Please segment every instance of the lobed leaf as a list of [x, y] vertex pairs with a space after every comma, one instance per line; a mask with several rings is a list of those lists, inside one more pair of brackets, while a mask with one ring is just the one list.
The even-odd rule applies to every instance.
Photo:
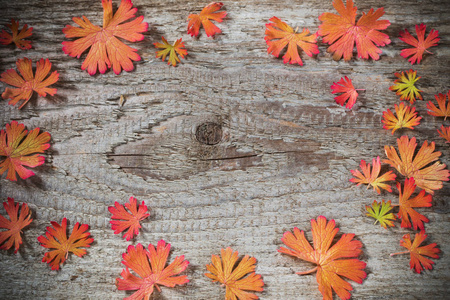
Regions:
[[405, 106], [403, 102], [398, 105], [395, 104], [395, 109], [396, 117], [389, 109], [383, 112], [383, 118], [382, 123], [384, 123], [383, 128], [388, 130], [392, 129], [392, 135], [397, 129], [404, 128], [415, 129], [412, 127], [420, 124], [422, 117], [418, 117], [416, 112], [415, 107]]
[[392, 192], [390, 185], [389, 185], [384, 182], [388, 181], [392, 181], [396, 179], [396, 175], [389, 171], [380, 176], [379, 175], [381, 168], [380, 158], [379, 157], [372, 159], [372, 167], [363, 160], [361, 160], [360, 166], [362, 173], [358, 170], [352, 170], [350, 171], [355, 178], [351, 178], [350, 181], [357, 184], [358, 186], [361, 184], [368, 184], [368, 189], [371, 185], [377, 193], [380, 194], [380, 188], [389, 191], [387, 192]]
[[422, 24], [418, 25], [415, 25], [416, 34], [418, 39], [414, 38], [406, 28], [404, 31], [400, 31], [400, 40], [414, 47], [401, 50], [401, 56], [405, 58], [411, 56], [408, 61], [412, 64], [416, 63], [416, 61], [418, 65], [421, 61], [424, 53], [425, 52], [433, 54], [426, 49], [431, 47], [436, 46], [440, 38], [438, 38], [438, 31], [433, 29], [430, 32], [427, 38], [425, 39], [426, 24]]
[[30, 210], [26, 203], [22, 203], [22, 205], [19, 214], [19, 203], [15, 203], [13, 198], [8, 197], [7, 202], [3, 202], [3, 205], [9, 217], [9, 220], [4, 217], [0, 215], [0, 228], [7, 230], [5, 231], [0, 231], [0, 249], [9, 250], [14, 244], [14, 253], [17, 253], [22, 242], [22, 236], [21, 238], [22, 229], [29, 225], [32, 222]]

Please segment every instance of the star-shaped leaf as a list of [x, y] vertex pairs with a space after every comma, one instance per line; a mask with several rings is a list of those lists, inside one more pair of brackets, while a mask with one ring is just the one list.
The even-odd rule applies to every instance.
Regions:
[[7, 230], [5, 231], [0, 231], [0, 249], [9, 250], [14, 244], [14, 253], [18, 253], [17, 252], [19, 248], [22, 243], [21, 232], [22, 234], [22, 229], [29, 225], [32, 222], [30, 210], [27, 204], [23, 203], [19, 212], [20, 203], [15, 203], [13, 198], [8, 197], [7, 200], [9, 202], [3, 202], [3, 205], [9, 217], [9, 220], [4, 217], [0, 214], [0, 228]]
[[383, 112], [383, 118], [382, 123], [384, 123], [383, 128], [388, 130], [392, 129], [392, 135], [397, 129], [404, 128], [414, 129], [414, 125], [415, 126], [419, 125], [422, 118], [417, 116], [417, 113], [414, 107], [406, 106], [403, 102], [398, 105], [395, 104], [395, 116], [392, 111], [388, 109]]
[[163, 43], [154, 43], [154, 47], [164, 49], [156, 52], [156, 58], [162, 57], [163, 62], [168, 54], [169, 54], [168, 65], [172, 64], [172, 66], [176, 66], [176, 65], [178, 61], [179, 64], [180, 60], [178, 57], [179, 54], [183, 59], [188, 53], [186, 49], [184, 49], [185, 46], [181, 38], [175, 41], [173, 45], [170, 45], [164, 37], [162, 37], [162, 39]]
[[11, 18], [11, 24], [5, 25], [11, 30], [11, 34], [10, 34], [4, 30], [0, 33], [0, 44], [5, 45], [13, 43], [20, 49], [32, 49], [31, 41], [25, 40], [24, 39], [31, 36], [33, 28], [31, 26], [29, 29], [27, 24], [24, 25], [20, 32], [18, 31], [19, 27], [19, 22]]
[[395, 215], [391, 212], [390, 212], [393, 208], [391, 205], [391, 201], [385, 202], [383, 199], [381, 203], [378, 203], [375, 199], [371, 206], [365, 206], [367, 212], [366, 215], [375, 219], [375, 225], [378, 221], [382, 227], [386, 229], [387, 229], [387, 226], [391, 226], [390, 227], [394, 226], [393, 220], [395, 220]]
[[362, 173], [358, 170], [351, 170], [352, 175], [356, 178], [351, 178], [350, 181], [358, 185], [363, 184], [368, 184], [368, 189], [371, 185], [380, 195], [380, 188], [387, 190], [388, 192], [392, 192], [390, 185], [385, 183], [387, 181], [391, 181], [395, 180], [396, 176], [392, 171], [389, 171], [380, 176], [379, 175], [381, 168], [380, 157], [372, 159], [372, 168], [370, 163], [366, 163], [365, 160], [361, 160], [360, 166]]
[[204, 27], [206, 35], [210, 37], [215, 35], [221, 33], [221, 29], [214, 24], [209, 20], [211, 20], [221, 23], [228, 13], [224, 11], [220, 12], [216, 12], [221, 9], [224, 3], [218, 2], [212, 2], [203, 8], [200, 14], [190, 14], [188, 17], [188, 26], [187, 33], [193, 36], [198, 36], [201, 25]]
[[441, 131], [437, 130], [440, 136], [441, 137], [445, 139], [446, 141], [446, 143], [450, 143], [450, 126], [445, 128], [443, 124], [440, 129], [441, 129]]
[[332, 87], [331, 85], [332, 94], [338, 93], [342, 93], [341, 95], [337, 96], [334, 98], [336, 102], [337, 103], [342, 106], [344, 106], [346, 100], [347, 101], [348, 100], [346, 107], [346, 108], [351, 109], [355, 103], [357, 99], [358, 95], [358, 90], [362, 91], [364, 89], [355, 89], [352, 83], [352, 82], [353, 81], [346, 76], [342, 78], [337, 82], [333, 82]]
[[408, 72], [395, 73], [395, 77], [399, 78], [394, 81], [394, 85], [389, 88], [392, 91], [396, 92], [396, 95], [400, 96], [400, 100], [405, 100], [410, 101], [411, 104], [415, 102], [416, 98], [422, 100], [422, 95], [420, 94], [421, 90], [416, 87], [415, 84], [421, 77], [417, 77], [417, 71], [409, 70]]
[[405, 58], [411, 56], [408, 61], [412, 64], [416, 63], [416, 61], [418, 65], [421, 61], [424, 53], [425, 52], [432, 54], [427, 49], [431, 47], [436, 46], [440, 38], [438, 38], [438, 31], [433, 29], [430, 32], [425, 40], [426, 24], [422, 24], [418, 25], [415, 25], [416, 32], [418, 39], [414, 38], [406, 28], [404, 31], [400, 31], [400, 40], [408, 44], [413, 46], [413, 48], [408, 48], [402, 50], [400, 55]]
[[[446, 94], [439, 93], [438, 95], [435, 95], [435, 99], [437, 100], [439, 108], [438, 108], [430, 101], [427, 103], [428, 113], [429, 114], [433, 116], [440, 117], [444, 117], [444, 121], [445, 120], [450, 116], [450, 89], [449, 92]], [[448, 100], [446, 106], [446, 99]]]

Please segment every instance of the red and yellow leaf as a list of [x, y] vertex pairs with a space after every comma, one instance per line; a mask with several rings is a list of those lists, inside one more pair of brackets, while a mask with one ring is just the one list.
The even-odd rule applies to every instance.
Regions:
[[[140, 221], [141, 221], [151, 215], [147, 213], [148, 209], [143, 200], [139, 206], [137, 206], [137, 199], [133, 197], [129, 197], [129, 203], [125, 203], [125, 207], [117, 202], [115, 202], [115, 206], [108, 207], [109, 212], [112, 214], [110, 223], [112, 224], [112, 229], [114, 230], [114, 234], [118, 234], [126, 230], [127, 230], [123, 237], [128, 241], [135, 236], [139, 234], [139, 229], [141, 228]], [[124, 208], [126, 207], [128, 211]]]
[[[170, 244], [166, 244], [165, 240], [160, 240], [156, 248], [150, 243], [147, 251], [140, 243], [135, 247], [132, 245], [128, 246], [127, 252], [122, 255], [123, 259], [122, 263], [127, 267], [121, 271], [122, 278], [116, 278], [116, 285], [119, 290], [137, 291], [130, 296], [125, 298], [125, 300], [132, 300], [149, 299], [153, 292], [155, 287], [160, 291], [160, 285], [168, 287], [174, 287], [177, 285], [182, 285], [189, 282], [186, 275], [176, 276], [185, 270], [190, 262], [184, 260], [184, 255], [176, 257], [172, 263], [166, 266], [171, 246]], [[132, 274], [129, 269], [130, 269], [139, 276]]]
[[19, 33], [19, 22], [11, 18], [11, 24], [5, 25], [10, 29], [12, 34], [10, 34], [4, 30], [0, 33], [0, 44], [5, 45], [13, 43], [20, 49], [32, 49], [31, 41], [25, 40], [24, 39], [31, 36], [33, 28], [31, 26], [29, 29], [26, 23]]
[[353, 239], [355, 234], [343, 234], [341, 238], [330, 248], [332, 242], [339, 229], [335, 227], [335, 220], [328, 222], [325, 217], [319, 216], [317, 220], [311, 219], [311, 229], [313, 237], [314, 249], [305, 238], [304, 231], [300, 231], [296, 226], [293, 230], [294, 234], [289, 231], [284, 233], [282, 241], [288, 248], [282, 247], [277, 251], [311, 262], [317, 266], [309, 271], [299, 272], [296, 273], [300, 275], [309, 274], [317, 271], [316, 277], [319, 287], [319, 291], [323, 294], [323, 299], [333, 300], [332, 290], [342, 299], [348, 299], [352, 296], [349, 291], [353, 289], [351, 285], [340, 276], [345, 277], [358, 283], [362, 283], [363, 279], [366, 278], [366, 273], [363, 271], [367, 264], [357, 259], [356, 259], [361, 253], [362, 242]]
[[367, 216], [374, 218], [376, 220], [374, 224], [378, 223], [379, 222], [382, 227], [386, 229], [387, 229], [387, 226], [393, 227], [394, 225], [393, 221], [396, 219], [394, 213], [390, 212], [393, 208], [391, 205], [391, 201], [386, 202], [382, 199], [382, 203], [378, 203], [375, 199], [371, 206], [365, 206], [367, 212], [366, 215]]
[[392, 192], [390, 185], [385, 183], [387, 181], [391, 181], [395, 180], [396, 176], [392, 171], [389, 171], [380, 176], [379, 175], [381, 168], [380, 157], [372, 159], [372, 168], [370, 164], [371, 163], [367, 163], [363, 160], [361, 160], [360, 166], [362, 173], [358, 170], [352, 170], [350, 171], [355, 178], [351, 178], [350, 181], [357, 184], [358, 186], [362, 184], [368, 184], [368, 189], [371, 185], [380, 195], [380, 188], [387, 190], [388, 192]]
[[25, 128], [24, 124], [20, 124], [16, 121], [12, 121], [10, 124], [6, 124], [6, 130], [0, 130], [0, 175], [8, 171], [6, 178], [12, 181], [17, 181], [16, 172], [23, 180], [34, 175], [34, 172], [25, 168], [25, 166], [33, 168], [42, 165], [45, 161], [45, 157], [40, 155], [37, 153], [42, 153], [51, 146], [49, 143], [51, 136], [47, 131], [39, 134], [40, 128], [36, 128], [28, 132]]
[[437, 46], [437, 44], [440, 39], [437, 30], [432, 29], [426, 39], [425, 38], [426, 24], [422, 24], [418, 25], [415, 25], [416, 33], [418, 39], [414, 38], [406, 28], [404, 31], [400, 31], [400, 40], [414, 47], [402, 50], [400, 55], [405, 58], [411, 56], [408, 61], [412, 64], [416, 63], [416, 61], [418, 65], [421, 61], [424, 53], [425, 52], [433, 54], [426, 49], [435, 46]]
[[58, 270], [68, 257], [69, 252], [81, 257], [83, 256], [88, 252], [84, 249], [80, 249], [80, 247], [90, 247], [90, 245], [94, 240], [87, 231], [89, 226], [85, 224], [80, 225], [77, 221], [68, 239], [67, 236], [67, 219], [64, 217], [60, 226], [57, 222], [51, 222], [53, 227], [48, 226], [45, 235], [39, 236], [38, 240], [44, 248], [55, 249], [45, 253], [42, 262], [46, 262], [50, 265], [52, 270]]
[[169, 54], [168, 65], [172, 64], [172, 66], [176, 66], [176, 65], [178, 61], [179, 64], [180, 60], [178, 57], [179, 54], [183, 59], [188, 53], [186, 49], [184, 49], [185, 46], [181, 38], [175, 41], [173, 45], [170, 45], [164, 37], [162, 37], [162, 39], [163, 43], [154, 43], [154, 47], [164, 49], [156, 52], [156, 58], [162, 57], [163, 62], [168, 54]]
[[38, 93], [39, 96], [44, 97], [48, 94], [52, 95], [52, 96], [56, 94], [57, 90], [56, 88], [47, 87], [57, 82], [59, 78], [59, 73], [55, 70], [47, 77], [52, 65], [48, 59], [40, 59], [36, 64], [36, 70], [35, 75], [33, 75], [32, 68], [32, 61], [28, 58], [18, 59], [16, 65], [21, 75], [18, 74], [14, 69], [10, 69], [3, 73], [1, 75], [0, 81], [18, 88], [6, 88], [2, 95], [2, 99], [11, 99], [9, 102], [10, 105], [16, 105], [21, 100], [25, 100], [19, 107], [20, 110], [30, 99], [34, 91]]
[[236, 267], [235, 266], [238, 260], [238, 253], [229, 247], [221, 250], [221, 258], [217, 255], [212, 255], [212, 263], [205, 266], [210, 273], [205, 273], [206, 276], [214, 281], [212, 282], [219, 282], [226, 286], [226, 291], [225, 300], [235, 300], [237, 299], [244, 300], [260, 299], [254, 294], [247, 291], [263, 291], [263, 287], [264, 283], [260, 275], [254, 272], [255, 268], [256, 258], [245, 255]]
[[365, 59], [370, 57], [374, 60], [378, 60], [381, 50], [376, 46], [385, 46], [391, 42], [388, 35], [380, 32], [379, 30], [385, 30], [391, 23], [387, 20], [377, 20], [384, 15], [384, 9], [380, 8], [375, 11], [371, 8], [367, 14], [363, 13], [357, 23], [356, 16], [357, 9], [352, 0], [347, 0], [347, 5], [345, 6], [342, 0], [333, 0], [333, 6], [339, 14], [325, 12], [318, 18], [322, 23], [319, 27], [318, 34], [323, 37], [323, 42], [331, 45], [326, 52], [333, 53], [333, 59], [339, 60], [343, 57], [346, 62], [352, 58], [355, 44], [357, 49], [358, 57]]
[[68, 25], [62, 30], [67, 38], [80, 38], [74, 41], [63, 41], [63, 52], [71, 56], [79, 58], [89, 47], [90, 49], [81, 67], [82, 70], [87, 70], [90, 75], [96, 74], [98, 68], [99, 72], [103, 74], [107, 69], [112, 67], [115, 74], [119, 74], [122, 69], [128, 72], [134, 69], [133, 61], [138, 61], [142, 58], [136, 53], [137, 50], [128, 46], [118, 39], [119, 38], [132, 42], [140, 41], [144, 39], [143, 32], [147, 32], [148, 24], [142, 20], [145, 18], [141, 16], [129, 22], [125, 23], [124, 22], [136, 16], [137, 8], [133, 8], [132, 0], [121, 0], [121, 4], [113, 16], [112, 0], [102, 0], [103, 12], [103, 28], [93, 24], [84, 16], [82, 18], [74, 17], [73, 21], [81, 27], [75, 27]]
[[[429, 114], [433, 116], [440, 117], [444, 117], [444, 121], [445, 120], [450, 116], [450, 89], [449, 92], [445, 95], [441, 93], [440, 92], [437, 96], [436, 94], [435, 97], [438, 103], [439, 108], [438, 108], [430, 101], [427, 103], [428, 113]], [[447, 107], [446, 104], [446, 99], [448, 100], [447, 103]]]
[[424, 246], [420, 246], [427, 237], [424, 231], [415, 234], [415, 238], [413, 242], [411, 242], [410, 234], [405, 234], [400, 242], [400, 245], [408, 249], [408, 251], [401, 252], [389, 254], [392, 256], [400, 254], [410, 254], [410, 269], [414, 269], [416, 273], [421, 273], [423, 269], [431, 270], [434, 263], [433, 261], [425, 257], [425, 256], [433, 258], [439, 258], [440, 249], [436, 248], [437, 244], [435, 243], [429, 244]]
[[417, 116], [417, 113], [414, 107], [406, 106], [403, 102], [398, 105], [395, 104], [395, 110], [396, 116], [392, 111], [388, 109], [383, 112], [383, 118], [382, 123], [384, 123], [383, 129], [392, 130], [392, 135], [397, 129], [404, 128], [414, 129], [414, 125], [415, 126], [419, 125], [422, 118]]
[[446, 141], [446, 143], [450, 143], [450, 126], [445, 128], [443, 124], [440, 129], [441, 129], [441, 131], [437, 130], [440, 136], [441, 137], [445, 139]]
[[407, 228], [411, 228], [411, 224], [410, 219], [411, 217], [412, 224], [415, 230], [419, 228], [424, 231], [424, 226], [423, 222], [427, 223], [430, 220], [418, 212], [413, 208], [424, 207], [431, 207], [432, 195], [426, 194], [425, 190], [421, 190], [417, 196], [413, 198], [410, 197], [414, 192], [416, 188], [414, 178], [409, 178], [405, 180], [403, 191], [401, 189], [401, 184], [397, 182], [397, 188], [399, 192], [399, 209], [398, 218], [401, 219], [401, 227]]
[[311, 58], [313, 54], [318, 54], [319, 50], [317, 44], [317, 33], [310, 35], [310, 31], [307, 29], [303, 29], [301, 33], [297, 33], [297, 29], [295, 30], [277, 17], [273, 17], [269, 21], [273, 22], [266, 24], [265, 39], [268, 46], [267, 52], [272, 54], [277, 57], [279, 57], [281, 51], [287, 46], [287, 50], [283, 58], [283, 63], [288, 63], [292, 64], [297, 63], [302, 66], [303, 64], [298, 52], [298, 46]]
[[14, 253], [17, 253], [22, 242], [21, 234], [23, 228], [27, 226], [32, 222], [30, 210], [26, 203], [22, 203], [22, 205], [19, 214], [19, 203], [15, 203], [13, 198], [8, 197], [7, 200], [9, 202], [3, 202], [3, 205], [9, 217], [9, 220], [4, 217], [0, 214], [0, 228], [7, 230], [5, 231], [0, 231], [0, 249], [9, 250], [14, 244]]
[[400, 100], [405, 100], [410, 101], [411, 105], [415, 102], [417, 98], [421, 100], [423, 99], [420, 93], [422, 91], [417, 88], [415, 84], [421, 77], [417, 77], [417, 71], [410, 70], [406, 72], [406, 75], [403, 71], [400, 73], [395, 73], [396, 79], [393, 86], [389, 87], [390, 90], [396, 92], [396, 95], [400, 96]]
[[200, 14], [190, 14], [188, 17], [188, 26], [187, 33], [193, 36], [198, 36], [201, 25], [204, 27], [206, 35], [210, 37], [215, 35], [221, 33], [221, 29], [214, 24], [209, 20], [212, 20], [221, 23], [228, 13], [224, 11], [220, 12], [216, 12], [221, 9], [224, 3], [218, 2], [212, 2], [203, 8]]
[[355, 103], [357, 99], [358, 95], [358, 90], [364, 90], [362, 89], [355, 89], [352, 83], [352, 82], [353, 81], [346, 76], [342, 78], [337, 82], [333, 82], [332, 87], [331, 85], [332, 93], [333, 94], [338, 93], [342, 93], [342, 94], [334, 98], [336, 102], [342, 106], [344, 106], [346, 100], [347, 101], [348, 100], [346, 107], [346, 108], [351, 109]]
[[446, 165], [437, 160], [441, 155], [441, 151], [434, 152], [435, 148], [435, 143], [433, 142], [429, 144], [426, 140], [415, 156], [414, 155], [417, 144], [415, 136], [410, 140], [408, 136], [401, 136], [397, 141], [399, 152], [398, 154], [393, 146], [385, 146], [385, 152], [388, 158], [387, 160], [383, 160], [383, 163], [389, 164], [407, 178], [413, 177], [417, 186], [423, 189], [430, 194], [434, 194], [434, 190], [441, 189], [443, 185], [442, 181], [448, 181], [450, 176], [450, 172], [445, 169]]

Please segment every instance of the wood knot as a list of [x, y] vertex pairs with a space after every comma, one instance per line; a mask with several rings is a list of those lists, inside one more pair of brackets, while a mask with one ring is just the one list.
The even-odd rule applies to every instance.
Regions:
[[222, 139], [222, 134], [223, 134], [221, 125], [211, 122], [206, 122], [201, 124], [197, 127], [195, 135], [196, 135], [196, 139], [201, 143], [208, 145], [214, 145], [219, 143]]

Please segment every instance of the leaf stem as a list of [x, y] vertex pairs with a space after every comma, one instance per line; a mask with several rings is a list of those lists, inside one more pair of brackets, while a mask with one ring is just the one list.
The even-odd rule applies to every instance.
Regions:
[[391, 253], [390, 256], [392, 256], [397, 255], [410, 253], [410, 251], [402, 251], [404, 252]]
[[304, 275], [312, 273], [316, 271], [317, 271], [318, 267], [317, 265], [316, 267], [310, 270], [302, 272], [296, 272], [296, 274], [300, 275]]

